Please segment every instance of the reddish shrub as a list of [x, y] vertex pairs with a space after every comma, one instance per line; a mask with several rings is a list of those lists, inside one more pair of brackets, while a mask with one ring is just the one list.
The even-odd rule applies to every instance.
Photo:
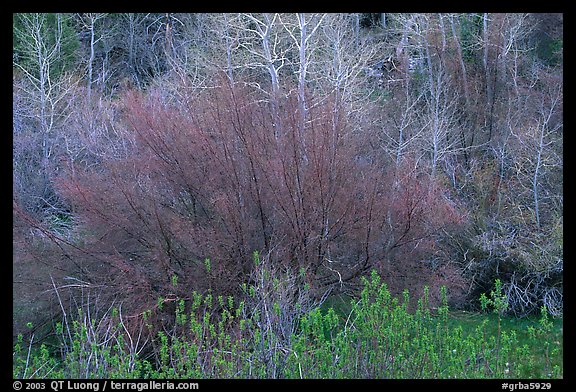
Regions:
[[[86, 228], [84, 254], [95, 274], [100, 274], [121, 293], [143, 306], [176, 291], [185, 296], [192, 289], [234, 293], [253, 269], [252, 252], [258, 250], [268, 253], [279, 269], [298, 274], [301, 269], [319, 296], [333, 284], [342, 285], [372, 268], [377, 268], [398, 288], [429, 280], [431, 267], [420, 261], [440, 252], [434, 238], [440, 229], [458, 221], [458, 215], [435, 183], [419, 178], [410, 161], [392, 171], [388, 170], [371, 157], [361, 154], [365, 140], [351, 132], [333, 100], [309, 100], [306, 116], [300, 116], [297, 98], [291, 96], [279, 102], [280, 116], [275, 123], [267, 104], [259, 100], [248, 88], [225, 85], [190, 100], [189, 107], [173, 107], [158, 96], [133, 93], [125, 96], [125, 121], [134, 133], [137, 149], [130, 158], [110, 161], [94, 170], [78, 170], [61, 180], [59, 190], [72, 205]], [[177, 289], [172, 283], [175, 275], [178, 279]]]

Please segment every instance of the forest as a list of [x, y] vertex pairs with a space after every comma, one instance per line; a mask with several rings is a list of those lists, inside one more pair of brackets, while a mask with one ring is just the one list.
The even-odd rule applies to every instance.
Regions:
[[[439, 378], [562, 377], [561, 350], [563, 305], [563, 14], [543, 13], [76, 13], [14, 13], [13, 18], [13, 310], [14, 378], [103, 378]], [[464, 333], [455, 315], [471, 318], [485, 314], [494, 324], [494, 337], [487, 338], [488, 321]], [[544, 351], [535, 354], [522, 344], [522, 335]], [[503, 326], [529, 324], [525, 336]]]

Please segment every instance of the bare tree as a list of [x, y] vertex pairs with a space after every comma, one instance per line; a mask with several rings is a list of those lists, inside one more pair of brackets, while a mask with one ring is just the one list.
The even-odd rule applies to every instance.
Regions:
[[87, 96], [88, 102], [91, 102], [91, 98], [93, 79], [93, 69], [95, 57], [95, 46], [101, 39], [102, 41], [102, 36], [96, 37], [96, 23], [101, 19], [105, 18], [107, 14], [101, 13], [88, 13], [80, 16], [80, 20], [84, 28], [88, 30], [90, 37], [90, 41], [89, 45], [90, 49], [90, 53], [88, 61], [88, 83]]
[[283, 126], [280, 120], [278, 102], [281, 90], [280, 77], [280, 71], [289, 61], [287, 56], [288, 46], [287, 42], [284, 36], [281, 32], [279, 14], [272, 14], [265, 13], [261, 15], [243, 14], [249, 23], [244, 29], [248, 35], [240, 44], [252, 57], [245, 66], [252, 68], [257, 68], [264, 69], [269, 75], [271, 87], [271, 92], [263, 91], [271, 97], [272, 112], [275, 119], [274, 126], [274, 135], [278, 136]]
[[296, 23], [291, 23], [285, 19], [281, 23], [291, 37], [295, 47], [298, 52], [298, 98], [300, 109], [300, 132], [303, 132], [305, 123], [307, 109], [305, 93], [307, 80], [307, 75], [311, 60], [311, 56], [313, 52], [310, 48], [311, 44], [310, 40], [314, 38], [316, 32], [321, 25], [326, 15], [308, 14], [299, 13], [295, 15]]
[[56, 27], [53, 41], [48, 39], [46, 32], [48, 23], [46, 14], [21, 14], [22, 29], [16, 28], [14, 34], [20, 37], [25, 46], [25, 52], [34, 65], [33, 70], [27, 68], [17, 61], [13, 61], [13, 65], [22, 72], [27, 82], [26, 86], [22, 85], [22, 91], [31, 101], [37, 100], [38, 104], [37, 112], [28, 114], [39, 121], [42, 138], [42, 152], [44, 160], [43, 165], [46, 165], [53, 152], [52, 133], [56, 121], [62, 113], [59, 106], [73, 84], [72, 76], [55, 78], [53, 68], [61, 61], [60, 57], [63, 37], [62, 32], [62, 25], [65, 15], [56, 14]]
[[279, 14], [272, 15], [265, 13], [260, 16], [252, 14], [242, 14], [251, 23], [245, 28], [246, 32], [257, 38], [259, 42], [255, 45], [250, 36], [240, 45], [256, 58], [256, 62], [249, 62], [246, 66], [262, 68], [266, 70], [270, 78], [272, 96], [278, 96], [280, 89], [280, 79], [279, 72], [286, 64], [288, 60], [286, 53], [287, 49], [284, 41], [279, 33]]
[[467, 75], [466, 67], [458, 33], [457, 32], [455, 21], [455, 16], [451, 14], [448, 16], [450, 21], [450, 25], [453, 38], [456, 47], [460, 68], [461, 68], [463, 89], [467, 107], [470, 107], [471, 103], [470, 99], [469, 86], [468, 88], [469, 83]]
[[67, 71], [65, 61], [72, 61], [65, 56], [69, 37], [64, 35], [71, 33], [64, 28], [69, 19], [70, 15], [56, 14], [36, 14], [16, 14], [19, 23], [15, 25], [14, 34], [20, 43], [20, 56], [14, 58], [13, 65], [15, 70], [14, 87], [14, 101], [13, 112], [17, 120], [14, 124], [14, 166], [15, 184], [20, 184], [21, 195], [28, 201], [26, 205], [35, 212], [43, 215], [47, 212], [57, 213], [62, 211], [61, 200], [55, 195], [52, 182], [58, 154], [60, 135], [57, 130], [70, 113], [68, 109], [68, 98], [80, 76]]
[[[321, 94], [335, 94], [335, 112], [342, 111], [358, 128], [363, 127], [362, 119], [366, 119], [370, 105], [369, 96], [373, 89], [368, 86], [366, 74], [367, 67], [380, 58], [385, 50], [380, 44], [369, 42], [361, 37], [359, 29], [359, 14], [329, 14], [324, 17], [320, 36], [317, 41], [318, 49], [312, 49], [325, 55], [317, 58], [311, 64], [314, 71], [314, 79], [317, 91]], [[335, 120], [340, 117], [335, 115]]]
[[543, 97], [537, 105], [537, 116], [532, 123], [525, 128], [511, 131], [518, 144], [516, 167], [516, 171], [519, 182], [525, 190], [531, 194], [533, 215], [537, 228], [541, 228], [542, 213], [541, 209], [542, 199], [542, 181], [545, 171], [555, 167], [561, 164], [561, 159], [555, 150], [559, 143], [560, 138], [559, 131], [563, 125], [557, 116], [562, 103], [562, 87], [558, 85], [551, 87], [549, 96]]

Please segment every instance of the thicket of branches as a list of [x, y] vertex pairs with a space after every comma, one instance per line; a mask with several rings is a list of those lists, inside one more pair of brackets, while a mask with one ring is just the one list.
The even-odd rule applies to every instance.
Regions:
[[174, 278], [181, 298], [188, 290], [212, 291], [233, 295], [253, 277], [252, 252], [259, 251], [282, 273], [292, 277], [297, 290], [307, 287], [316, 300], [338, 290], [354, 295], [359, 279], [368, 270], [376, 268], [396, 295], [408, 287], [417, 297], [425, 284], [431, 287], [432, 300], [444, 284], [454, 305], [469, 306], [500, 277], [513, 314], [524, 316], [546, 305], [553, 314], [561, 314], [563, 301], [562, 15], [551, 14], [482, 14], [14, 14], [13, 170], [14, 238], [14, 300], [18, 326], [30, 316], [31, 302], [40, 316], [46, 294], [58, 286], [104, 290], [109, 301], [124, 301], [135, 315], [175, 292]]
[[[436, 243], [447, 230], [452, 231], [463, 220], [457, 209], [443, 194], [442, 188], [425, 173], [420, 173], [409, 160], [397, 170], [388, 170], [379, 159], [368, 160], [362, 154], [362, 145], [368, 142], [349, 130], [344, 120], [333, 118], [338, 111], [331, 99], [312, 104], [301, 130], [297, 99], [291, 96], [280, 102], [280, 115], [273, 119], [266, 103], [258, 102], [250, 88], [228, 85], [224, 79], [224, 85], [199, 96], [185, 108], [163, 103], [160, 97], [133, 92], [124, 97], [123, 117], [134, 136], [134, 150], [125, 158], [102, 162], [95, 166], [64, 169], [57, 182], [57, 191], [71, 207], [76, 232], [66, 240], [54, 236], [57, 246], [52, 257], [43, 249], [44, 257], [59, 264], [64, 269], [72, 267], [82, 281], [108, 287], [111, 294], [138, 305], [140, 311], [153, 305], [159, 296], [173, 292], [172, 279], [177, 276], [182, 292], [211, 289], [218, 293], [235, 294], [252, 273], [252, 253], [256, 250], [266, 253], [276, 267], [300, 278], [299, 287], [309, 283], [318, 299], [333, 289], [353, 290], [359, 276], [374, 268], [390, 278], [391, 286], [399, 292], [408, 286], [416, 291], [423, 283], [436, 287], [446, 284], [459, 289], [464, 281]], [[438, 259], [433, 266], [426, 260], [432, 256]]]

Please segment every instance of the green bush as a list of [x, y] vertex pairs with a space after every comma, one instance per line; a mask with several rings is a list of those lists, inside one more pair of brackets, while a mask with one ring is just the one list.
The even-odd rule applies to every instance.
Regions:
[[[156, 356], [144, 358], [138, 355], [139, 349], [134, 346], [134, 336], [129, 335], [118, 312], [114, 310], [107, 315], [118, 323], [106, 325], [99, 329], [95, 321], [80, 310], [75, 320], [68, 320], [67, 326], [58, 325], [57, 331], [61, 339], [62, 355], [58, 358], [43, 345], [34, 349], [32, 340], [26, 350], [21, 335], [15, 345], [13, 373], [15, 378], [39, 377], [96, 378], [303, 378], [411, 378], [562, 378], [562, 366], [560, 350], [549, 342], [553, 325], [544, 307], [539, 323], [528, 327], [529, 343], [520, 343], [516, 329], [502, 327], [502, 315], [506, 307], [506, 298], [498, 281], [493, 292], [480, 298], [483, 309], [493, 309], [495, 332], [487, 317], [472, 330], [466, 331], [451, 319], [444, 287], [442, 306], [430, 308], [427, 287], [414, 312], [408, 312], [409, 294], [406, 290], [401, 298], [393, 297], [379, 275], [374, 272], [365, 281], [360, 298], [353, 303], [350, 312], [338, 314], [332, 307], [324, 311], [318, 306], [302, 315], [298, 321], [297, 330], [286, 339], [273, 325], [282, 312], [278, 304], [257, 312], [245, 306], [257, 290], [247, 288], [245, 301], [193, 292], [187, 300], [177, 300], [172, 327], [156, 333], [151, 343]], [[534, 356], [534, 347], [545, 347], [544, 356]]]

